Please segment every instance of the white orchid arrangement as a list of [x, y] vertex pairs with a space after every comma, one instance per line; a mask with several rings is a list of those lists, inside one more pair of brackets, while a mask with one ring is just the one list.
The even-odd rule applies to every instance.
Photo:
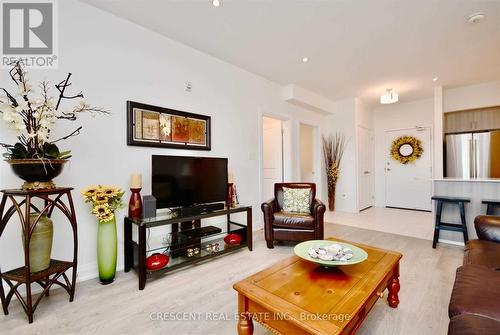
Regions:
[[75, 121], [81, 113], [87, 112], [93, 115], [98, 113], [109, 114], [105, 109], [98, 107], [92, 107], [83, 101], [67, 111], [61, 111], [61, 102], [65, 99], [80, 99], [84, 97], [82, 92], [72, 96], [65, 95], [65, 89], [72, 84], [68, 81], [72, 74], [68, 73], [67, 78], [54, 86], [60, 92], [57, 101], [49, 95], [49, 84], [46, 80], [39, 83], [40, 92], [37, 98], [32, 97], [37, 95], [28, 79], [26, 70], [21, 61], [15, 61], [9, 74], [17, 87], [17, 93], [13, 95], [4, 88], [0, 88], [6, 96], [0, 96], [0, 116], [17, 134], [18, 142], [13, 145], [4, 143], [0, 143], [7, 151], [3, 156], [8, 159], [70, 159], [70, 151], [60, 152], [55, 143], [79, 134], [82, 128], [81, 126], [68, 135], [54, 140], [49, 139], [57, 121], [64, 120]]

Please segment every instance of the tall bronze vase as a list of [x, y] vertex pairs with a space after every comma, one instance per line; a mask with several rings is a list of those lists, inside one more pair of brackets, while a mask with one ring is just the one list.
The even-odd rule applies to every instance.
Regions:
[[329, 184], [328, 187], [328, 205], [329, 211], [334, 211], [335, 209], [335, 198], [336, 184]]

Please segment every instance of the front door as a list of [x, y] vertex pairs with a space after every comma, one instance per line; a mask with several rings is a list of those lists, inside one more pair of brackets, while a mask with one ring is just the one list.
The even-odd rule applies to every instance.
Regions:
[[[417, 127], [409, 129], [390, 131], [386, 131], [386, 164], [385, 168], [386, 190], [386, 206], [400, 208], [431, 211], [431, 177], [432, 173], [431, 168], [432, 161], [431, 160], [431, 131], [430, 127]], [[392, 157], [390, 153], [393, 142], [401, 136], [409, 136], [420, 140], [421, 146], [423, 150], [421, 156], [414, 161], [404, 164]], [[412, 149], [406, 145], [400, 148], [400, 151], [403, 156], [410, 156]]]

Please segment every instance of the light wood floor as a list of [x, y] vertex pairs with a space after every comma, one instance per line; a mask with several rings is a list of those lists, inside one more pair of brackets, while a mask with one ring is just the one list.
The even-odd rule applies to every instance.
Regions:
[[[335, 223], [362, 228], [418, 238], [432, 240], [434, 231], [434, 217], [433, 213], [429, 212], [380, 207], [371, 207], [358, 213], [351, 213], [336, 211], [326, 211], [325, 216], [325, 221]], [[401, 223], [403, 217], [404, 219], [404, 224]], [[456, 233], [459, 238], [462, 236]]]
[[[0, 317], [0, 333], [5, 334], [197, 334], [236, 334], [236, 320], [206, 321], [205, 315], [227, 317], [223, 314], [203, 314], [208, 313], [227, 313], [230, 317], [237, 309], [236, 294], [232, 287], [233, 283], [270, 265], [292, 254], [292, 246], [277, 246], [271, 250], [267, 249], [263, 240], [263, 232], [259, 230], [254, 247], [254, 252], [242, 251], [164, 276], [148, 283], [142, 292], [137, 290], [137, 278], [134, 272], [118, 273], [116, 282], [107, 286], [99, 285], [96, 279], [77, 284], [75, 301], [68, 304], [67, 295], [60, 289], [52, 291], [51, 296], [43, 300], [36, 311], [34, 324], [28, 325], [25, 315], [17, 301], [11, 302], [10, 315]], [[326, 224], [327, 235], [369, 244], [402, 252], [400, 306], [396, 309], [389, 308], [385, 299], [378, 301], [358, 333], [365, 335], [372, 334], [395, 335], [446, 334], [448, 322], [447, 309], [456, 269], [462, 263], [463, 247], [439, 245], [437, 249], [431, 249], [431, 241], [335, 224]], [[202, 321], [153, 321], [150, 316], [169, 312], [194, 312], [196, 316], [201, 316]], [[256, 326], [255, 334], [267, 334], [264, 328]]]

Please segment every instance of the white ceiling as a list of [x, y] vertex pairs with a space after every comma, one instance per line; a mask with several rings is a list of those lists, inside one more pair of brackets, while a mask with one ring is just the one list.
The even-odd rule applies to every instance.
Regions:
[[[215, 9], [208, 0], [82, 0], [85, 2], [129, 20], [178, 41], [283, 85], [293, 83], [333, 99], [359, 96], [374, 104], [386, 88], [392, 88], [400, 94], [400, 102], [431, 96], [434, 85], [451, 87], [490, 81], [500, 80], [500, 0], [367, 0], [361, 1], [331, 0], [225, 0], [222, 7]], [[478, 11], [486, 12], [486, 19], [475, 25], [467, 24], [467, 16]], [[309, 63], [302, 63], [301, 59], [307, 55]], [[435, 84], [431, 79], [435, 77], [440, 77]]]

